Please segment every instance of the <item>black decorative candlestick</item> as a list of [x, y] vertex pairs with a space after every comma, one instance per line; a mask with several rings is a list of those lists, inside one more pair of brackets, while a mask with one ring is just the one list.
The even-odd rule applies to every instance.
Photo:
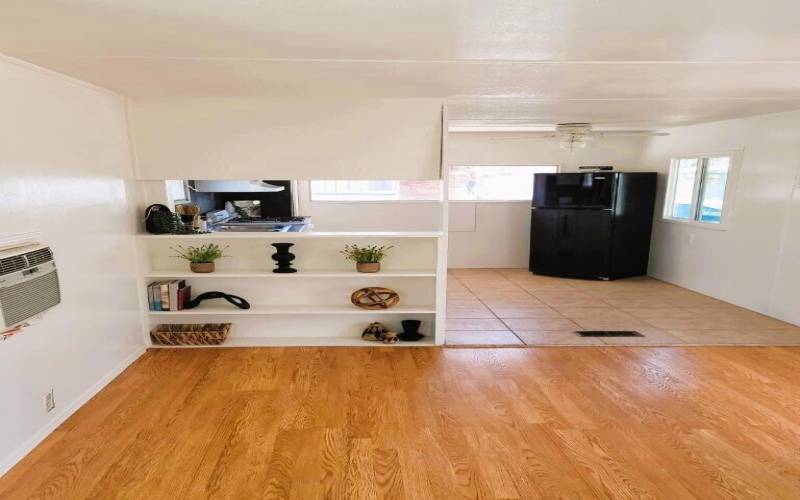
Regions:
[[291, 264], [295, 257], [293, 253], [289, 252], [289, 248], [295, 244], [292, 243], [273, 243], [272, 245], [277, 249], [276, 253], [272, 254], [272, 259], [276, 261], [277, 268], [272, 270], [275, 273], [293, 273], [297, 272], [297, 269], [292, 268]]

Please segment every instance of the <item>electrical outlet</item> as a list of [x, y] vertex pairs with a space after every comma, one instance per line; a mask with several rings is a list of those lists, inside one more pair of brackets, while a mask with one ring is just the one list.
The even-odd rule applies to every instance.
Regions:
[[47, 412], [48, 412], [52, 411], [55, 407], [54, 390], [52, 389], [46, 394], [45, 399], [45, 403]]

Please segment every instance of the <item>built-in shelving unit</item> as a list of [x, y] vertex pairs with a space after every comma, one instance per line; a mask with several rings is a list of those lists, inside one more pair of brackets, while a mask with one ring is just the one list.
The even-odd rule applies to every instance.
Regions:
[[[402, 319], [417, 319], [423, 322], [422, 332], [427, 336], [422, 341], [393, 344], [390, 348], [443, 344], [444, 284], [446, 277], [443, 258], [446, 246], [443, 233], [434, 231], [412, 232], [318, 232], [286, 233], [234, 232], [185, 235], [139, 235], [139, 247], [142, 288], [154, 281], [173, 279], [186, 280], [194, 296], [206, 291], [219, 290], [243, 297], [251, 303], [251, 309], [239, 309], [223, 300], [205, 302], [195, 309], [178, 311], [149, 311], [147, 301], [143, 301], [143, 316], [148, 327], [145, 333], [149, 344], [149, 330], [159, 323], [233, 322], [231, 335], [223, 347], [290, 346], [380, 346], [384, 344], [360, 340], [360, 334], [369, 323], [378, 320], [391, 329], [400, 331]], [[189, 272], [187, 262], [173, 257], [175, 246], [199, 245], [211, 241], [227, 247], [226, 254], [232, 256], [218, 261], [215, 273], [201, 274]], [[339, 252], [348, 244], [393, 246], [379, 273], [359, 273]], [[400, 304], [388, 310], [365, 310], [350, 304], [350, 293], [365, 286], [379, 286], [393, 289], [400, 294]], [[273, 273], [272, 242], [291, 242], [298, 273], [286, 274]]]

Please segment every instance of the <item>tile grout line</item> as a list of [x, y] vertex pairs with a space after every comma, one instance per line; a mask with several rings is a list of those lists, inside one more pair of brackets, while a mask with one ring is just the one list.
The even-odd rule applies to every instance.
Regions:
[[[560, 317], [578, 325], [575, 321], [567, 317], [556, 308], [546, 302], [529, 290], [520, 286], [516, 283], [504, 276], [500, 275], [503, 279], [505, 281], [526, 293], [541, 303], [546, 307], [556, 312]], [[464, 285], [476, 299], [488, 309], [517, 339], [519, 339], [522, 345], [530, 346], [534, 346], [537, 344], [527, 344], [507, 322], [496, 314], [494, 310], [473, 293], [471, 289], [465, 285]], [[568, 287], [579, 293], [583, 293], [578, 289], [571, 286]], [[513, 318], [516, 319], [537, 319], [535, 318]]]
[[[522, 345], [527, 345], [522, 338], [519, 337], [509, 326], [503, 319], [498, 316], [493, 309], [489, 306], [481, 299], [468, 287], [457, 278], [456, 278], [459, 283], [463, 286], [472, 294], [475, 299], [488, 309], [490, 313], [506, 327], [510, 333], [520, 341]], [[507, 281], [510, 281], [503, 276], [502, 278]]]

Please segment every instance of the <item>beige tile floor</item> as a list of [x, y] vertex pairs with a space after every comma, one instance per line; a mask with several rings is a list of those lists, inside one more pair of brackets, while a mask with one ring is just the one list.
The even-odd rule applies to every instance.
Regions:
[[[668, 345], [800, 345], [800, 327], [673, 285], [646, 277], [607, 282], [565, 279], [533, 275], [524, 269], [450, 269], [448, 276], [446, 344], [451, 345], [566, 345], [570, 346], [619, 345], [663, 346]], [[638, 330], [644, 337], [596, 338], [582, 338], [573, 332], [583, 330]]]

